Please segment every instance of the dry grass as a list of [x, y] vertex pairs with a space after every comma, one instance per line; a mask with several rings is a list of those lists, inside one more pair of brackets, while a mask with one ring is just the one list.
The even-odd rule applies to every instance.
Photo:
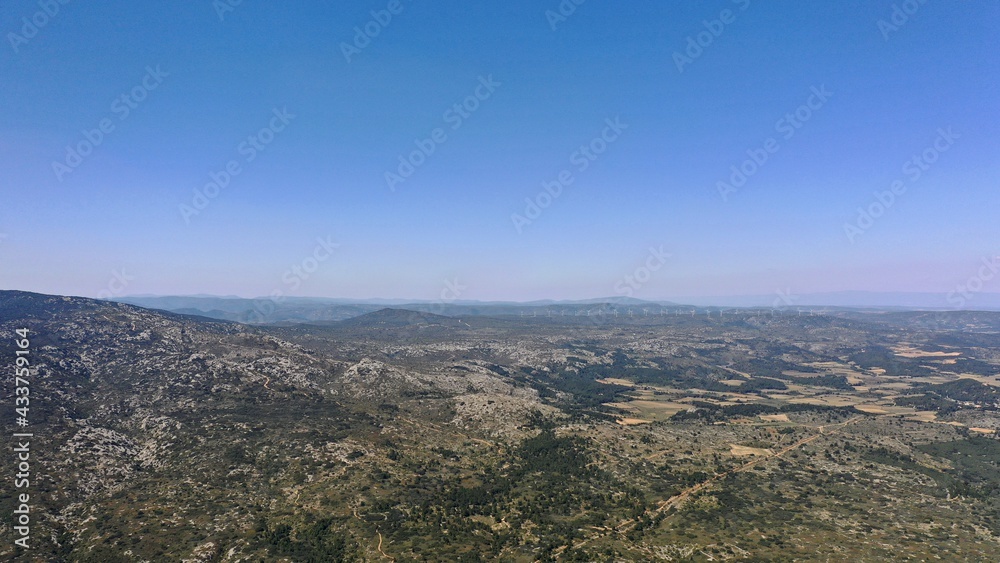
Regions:
[[617, 419], [617, 423], [624, 426], [629, 426], [647, 424], [653, 421], [643, 419], [626, 417], [618, 420]]
[[860, 404], [853, 407], [857, 410], [869, 414], [873, 414], [882, 415], [889, 414], [889, 411], [882, 407], [877, 405], [867, 404]]
[[920, 350], [914, 347], [902, 346], [893, 349], [896, 355], [905, 358], [952, 358], [961, 356], [961, 352], [931, 352]]
[[774, 422], [790, 422], [787, 414], [774, 414], [772, 415], [759, 415], [760, 419], [765, 421]]
[[627, 380], [616, 378], [596, 379], [598, 383], [609, 385], [618, 385], [628, 387], [634, 387], [637, 385], [635, 383]]
[[857, 397], [842, 395], [829, 394], [820, 396], [800, 398], [791, 398], [788, 402], [795, 404], [805, 404], [823, 406], [843, 407], [850, 406], [856, 406], [860, 404]]
[[743, 446], [734, 444], [730, 444], [730, 454], [736, 456], [769, 456], [773, 455], [772, 450], [768, 449]]

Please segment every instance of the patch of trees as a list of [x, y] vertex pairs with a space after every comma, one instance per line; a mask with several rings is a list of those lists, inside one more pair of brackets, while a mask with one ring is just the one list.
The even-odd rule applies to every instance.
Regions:
[[982, 499], [991, 499], [995, 501], [1000, 494], [1000, 473], [996, 470], [1000, 461], [1000, 442], [993, 438], [979, 437], [971, 437], [967, 439], [945, 442], [938, 442], [916, 446], [920, 451], [949, 460], [955, 469], [948, 471], [952, 481], [946, 485], [952, 496], [960, 495]]
[[891, 376], [920, 376], [933, 375], [936, 371], [921, 365], [913, 359], [899, 357], [889, 348], [877, 345], [868, 345], [862, 350], [849, 355], [849, 359], [865, 369], [880, 368], [885, 370], [885, 374]]
[[273, 553], [294, 558], [294, 560], [308, 563], [341, 562], [356, 561], [353, 546], [348, 543], [347, 539], [333, 528], [334, 519], [323, 518], [295, 529], [288, 523], [271, 524], [261, 517], [257, 523], [255, 530], [255, 539], [257, 543], [270, 549]]
[[733, 388], [719, 381], [719, 373], [705, 366], [697, 365], [663, 365], [659, 368], [633, 367], [619, 371], [617, 375], [610, 376], [629, 380], [641, 384], [657, 385], [681, 389], [700, 389], [721, 392], [731, 392]]
[[853, 390], [853, 386], [848, 381], [846, 377], [842, 375], [825, 374], [820, 376], [810, 377], [792, 376], [784, 375], [780, 376], [783, 380], [796, 384], [812, 386], [818, 386], [841, 390]]
[[958, 348], [980, 347], [983, 348], [995, 348], [1000, 347], [1000, 335], [988, 333], [958, 332], [951, 332], [947, 333], [934, 335], [932, 342], [939, 347]]
[[778, 406], [759, 404], [743, 404], [724, 406], [698, 401], [692, 403], [698, 408], [693, 411], [681, 411], [672, 416], [670, 420], [678, 422], [694, 422], [699, 421], [709, 423], [728, 421], [733, 418], [752, 418], [760, 415], [807, 412], [837, 413], [847, 415], [857, 414], [853, 407], [830, 407], [817, 405], [799, 404], [789, 404]]
[[[784, 371], [816, 372], [813, 368], [799, 364], [795, 364], [773, 357], [764, 357], [760, 358], [741, 358], [732, 364], [733, 369], [750, 374], [754, 376], [760, 376], [781, 377]], [[780, 349], [774, 352], [780, 354]]]
[[942, 368], [957, 373], [967, 373], [988, 376], [997, 375], [1000, 371], [1000, 367], [988, 363], [977, 359], [963, 358], [955, 361], [955, 363]]
[[1000, 401], [1000, 390], [994, 387], [986, 385], [971, 379], [960, 379], [960, 380], [934, 385], [928, 385], [924, 388], [926, 392], [959, 401], [973, 402], [979, 404], [990, 406]]
[[739, 386], [738, 391], [746, 393], [753, 393], [765, 390], [786, 390], [787, 386], [782, 382], [775, 379], [760, 377], [756, 377], [744, 382]]
[[520, 459], [519, 472], [526, 473], [540, 472], [550, 474], [565, 476], [571, 476], [583, 479], [594, 477], [593, 469], [589, 467], [591, 461], [587, 452], [586, 442], [580, 437], [558, 437], [551, 431], [544, 431], [534, 437], [525, 440], [517, 451], [517, 455]]
[[894, 402], [902, 406], [911, 406], [925, 410], [933, 410], [941, 414], [951, 413], [961, 409], [959, 402], [966, 402], [973, 403], [984, 409], [997, 410], [1000, 403], [1000, 390], [994, 387], [986, 385], [970, 379], [961, 379], [941, 384], [927, 384], [916, 387], [915, 391], [922, 391], [925, 395], [899, 398]]
[[961, 409], [961, 407], [956, 401], [933, 394], [926, 394], [922, 395], [909, 396], [896, 398], [894, 401], [896, 405], [910, 407], [924, 411], [934, 411], [941, 415], [951, 414]]
[[753, 417], [766, 414], [776, 414], [780, 412], [779, 408], [771, 405], [751, 404], [744, 404], [725, 406], [721, 406], [711, 403], [697, 402], [698, 409], [691, 411], [682, 411], [673, 415], [670, 420], [679, 422], [692, 421], [717, 422], [739, 417]]

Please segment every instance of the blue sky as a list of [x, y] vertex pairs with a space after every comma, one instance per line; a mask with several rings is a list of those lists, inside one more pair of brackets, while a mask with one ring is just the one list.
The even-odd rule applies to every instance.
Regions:
[[[436, 299], [456, 279], [462, 299], [583, 298], [626, 294], [642, 298], [864, 290], [947, 292], [979, 275], [982, 260], [1000, 254], [996, 213], [1000, 203], [1000, 66], [995, 53], [1000, 11], [996, 3], [732, 1], [615, 3], [587, 0], [559, 19], [560, 2], [515, 0], [478, 6], [457, 2], [244, 2], [220, 13], [220, 2], [69, 2], [50, 17], [36, 1], [5, 2], [0, 57], [0, 236], [0, 288], [91, 296], [194, 293]], [[419, 142], [432, 149], [402, 182], [386, 182]], [[197, 196], [228, 165], [238, 171], [213, 198]], [[733, 165], [754, 171], [737, 190], [727, 191]], [[542, 188], [566, 171], [573, 181], [552, 198]], [[581, 145], [603, 150], [582, 169]], [[1000, 292], [1000, 281], [981, 277], [980, 291]], [[97, 145], [77, 163], [66, 147], [86, 148]], [[391, 6], [397, 13], [384, 25], [371, 20]], [[768, 158], [761, 166], [746, 160], [762, 150]], [[786, 114], [808, 117], [789, 130]], [[377, 35], [357, 43], [355, 27]], [[859, 207], [879, 216], [859, 219]], [[530, 210], [525, 199], [548, 206]]]

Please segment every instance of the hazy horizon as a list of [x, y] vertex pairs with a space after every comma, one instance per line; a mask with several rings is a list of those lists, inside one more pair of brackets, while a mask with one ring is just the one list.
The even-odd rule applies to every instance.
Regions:
[[550, 298], [520, 301], [484, 299], [462, 299], [453, 297], [446, 289], [439, 298], [433, 299], [381, 296], [357, 298], [337, 296], [283, 296], [275, 297], [263, 295], [212, 295], [208, 294], [174, 295], [140, 294], [102, 297], [106, 299], [137, 303], [143, 306], [153, 306], [152, 300], [190, 299], [195, 300], [232, 300], [251, 301], [259, 305], [263, 302], [288, 303], [329, 302], [333, 304], [376, 304], [392, 307], [412, 304], [455, 305], [540, 306], [576, 305], [590, 303], [640, 303], [660, 306], [757, 308], [788, 309], [826, 307], [867, 309], [893, 309], [959, 311], [1000, 309], [1000, 292], [981, 292], [974, 301], [957, 293], [950, 294], [907, 292], [875, 292], [853, 291], [805, 294], [796, 294], [779, 290], [771, 294], [723, 296], [673, 296], [644, 299], [610, 295], [576, 299]]

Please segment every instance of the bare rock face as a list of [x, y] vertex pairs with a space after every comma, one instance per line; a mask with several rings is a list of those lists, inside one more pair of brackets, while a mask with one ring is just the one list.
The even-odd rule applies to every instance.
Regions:
[[534, 393], [518, 392], [509, 395], [494, 393], [480, 393], [459, 395], [452, 399], [456, 413], [451, 423], [463, 429], [482, 432], [493, 438], [511, 441], [527, 436], [532, 432], [524, 430], [523, 421], [534, 413], [549, 415], [557, 413], [558, 409], [542, 404]]
[[75, 518], [83, 519], [82, 504], [66, 502], [73, 500], [97, 498], [105, 498], [121, 492], [132, 485], [137, 472], [142, 471], [138, 453], [141, 448], [128, 436], [110, 428], [90, 425], [87, 421], [69, 421], [64, 436], [68, 436], [51, 458], [44, 460], [47, 480], [56, 480], [64, 485], [50, 494], [52, 500], [68, 503], [59, 512], [59, 516], [52, 515], [57, 522], [60, 517], [72, 522]]
[[398, 396], [402, 391], [429, 387], [429, 383], [413, 374], [400, 370], [380, 361], [367, 358], [363, 359], [347, 368], [339, 378], [339, 387], [334, 389], [334, 393], [342, 393], [348, 396], [361, 399], [380, 400]]

